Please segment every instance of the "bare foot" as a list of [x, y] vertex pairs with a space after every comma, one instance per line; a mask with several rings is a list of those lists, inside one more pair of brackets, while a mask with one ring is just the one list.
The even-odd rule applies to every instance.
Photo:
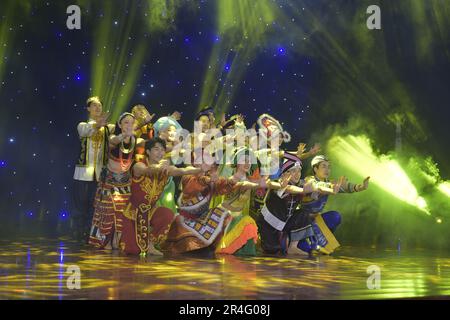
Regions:
[[150, 243], [147, 252], [150, 255], [163, 256], [163, 253], [156, 249], [152, 243]]
[[104, 249], [107, 250], [112, 250], [111, 242], [109, 242], [105, 245]]

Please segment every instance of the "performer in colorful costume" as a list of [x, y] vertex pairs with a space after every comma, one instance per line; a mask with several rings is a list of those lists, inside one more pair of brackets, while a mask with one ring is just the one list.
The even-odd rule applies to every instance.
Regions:
[[134, 160], [136, 146], [144, 141], [134, 136], [134, 125], [135, 117], [130, 113], [123, 113], [118, 120], [115, 133], [109, 139], [109, 150], [107, 166], [103, 169], [101, 179], [98, 185], [95, 201], [95, 210], [90, 234], [89, 243], [99, 248], [113, 249], [117, 249], [119, 243], [122, 230], [123, 212], [128, 202], [130, 195], [130, 185], [131, 181], [130, 168]]
[[[167, 239], [162, 249], [170, 253], [182, 253], [191, 252], [209, 247], [214, 250], [217, 242], [220, 238], [223, 232], [225, 220], [228, 216], [228, 212], [220, 208], [210, 208], [210, 202], [213, 196], [217, 194], [225, 194], [230, 193], [235, 183], [234, 180], [223, 177], [218, 177], [216, 164], [214, 163], [212, 157], [203, 152], [202, 163], [195, 164], [195, 167], [201, 168], [202, 172], [195, 175], [187, 175], [183, 176], [181, 181], [182, 187], [182, 193], [178, 200], [179, 213], [169, 232]], [[194, 154], [199, 154], [200, 151]]]
[[132, 168], [133, 179], [131, 185], [131, 196], [130, 201], [124, 212], [124, 216], [123, 231], [121, 239], [121, 249], [128, 254], [143, 254], [162, 255], [162, 253], [155, 248], [155, 245], [160, 245], [164, 242], [171, 225], [175, 217], [174, 212], [168, 208], [156, 205], [170, 177], [179, 176], [186, 174], [197, 174], [202, 169], [192, 167], [180, 168], [170, 165], [168, 160], [164, 160], [166, 149], [165, 141], [159, 138], [154, 138], [147, 141], [145, 145], [146, 154], [143, 162], [135, 163]]
[[[287, 186], [278, 190], [269, 190], [266, 197], [261, 213], [257, 218], [258, 227], [260, 235], [262, 248], [265, 253], [274, 254], [287, 254], [290, 230], [301, 228], [311, 224], [312, 220], [306, 215], [302, 215], [298, 207], [302, 198], [302, 194], [313, 192], [313, 184], [309, 183], [300, 188], [302, 163], [299, 157], [292, 154], [284, 153], [285, 158], [281, 170], [281, 175], [280, 179], [282, 186], [287, 182]], [[300, 215], [300, 217], [295, 216]]]
[[[322, 192], [315, 191], [307, 195], [302, 198], [301, 210], [302, 215], [315, 219], [308, 227], [295, 230], [291, 230], [291, 244], [289, 248], [289, 253], [296, 254], [311, 254], [315, 252], [330, 254], [340, 245], [333, 234], [341, 222], [341, 213], [334, 211], [322, 212], [327, 202], [329, 194], [361, 192], [368, 188], [370, 176], [368, 177], [360, 184], [354, 184], [349, 182], [343, 177], [340, 178], [337, 184], [333, 185], [329, 180], [330, 168], [330, 162], [325, 156], [321, 155], [312, 158], [311, 165], [315, 176], [306, 177], [305, 182], [309, 183], [313, 183], [316, 189], [322, 190]], [[323, 192], [330, 189], [333, 190], [330, 192]]]
[[[173, 163], [172, 151], [174, 146], [180, 142], [176, 141], [178, 131], [183, 129], [175, 118], [171, 116], [162, 117], [157, 120], [154, 125], [154, 129], [155, 135], [165, 141], [166, 145], [166, 153], [164, 158], [171, 161], [174, 165], [180, 164], [181, 159], [176, 159], [176, 163]], [[175, 182], [173, 181], [173, 177], [169, 177], [167, 184], [159, 200], [157, 205], [161, 207], [165, 207], [171, 210], [176, 214], [177, 210], [175, 200]]]
[[257, 167], [257, 160], [252, 150], [245, 147], [237, 149], [233, 158], [233, 164], [235, 171], [232, 177], [236, 182], [231, 192], [225, 195], [225, 200], [217, 207], [228, 212], [229, 216], [226, 222], [226, 228], [222, 239], [219, 246], [216, 251], [218, 253], [244, 255], [256, 255], [256, 245], [258, 238], [257, 225], [253, 218], [249, 216], [249, 208], [251, 191], [258, 188], [277, 189], [281, 188], [280, 183], [274, 182], [264, 178], [250, 178]]
[[[307, 152], [304, 151], [306, 146], [304, 143], [300, 143], [296, 151], [284, 151], [281, 147], [283, 143], [289, 143], [291, 140], [291, 135], [283, 129], [283, 127], [277, 119], [268, 114], [263, 114], [258, 117], [256, 124], [258, 129], [258, 149], [255, 153], [260, 164], [260, 175], [263, 177], [270, 177], [274, 179], [278, 178], [280, 171], [281, 164], [285, 156], [285, 153], [294, 154], [300, 159], [303, 160], [314, 155], [320, 151], [320, 147], [317, 143]], [[251, 199], [250, 215], [256, 220], [259, 216], [264, 203], [264, 199], [268, 190], [260, 188], [253, 191]], [[266, 148], [261, 147], [266, 146]]]
[[114, 131], [114, 124], [107, 124], [108, 113], [102, 113], [102, 104], [99, 98], [95, 96], [88, 99], [86, 103], [86, 107], [89, 114], [89, 120], [78, 124], [77, 129], [80, 140], [80, 154], [75, 167], [73, 191], [73, 198], [74, 212], [72, 220], [72, 230], [75, 237], [80, 241], [87, 242], [94, 211], [94, 201], [96, 192], [97, 184], [100, 180], [101, 173], [108, 160], [108, 148], [110, 133]]

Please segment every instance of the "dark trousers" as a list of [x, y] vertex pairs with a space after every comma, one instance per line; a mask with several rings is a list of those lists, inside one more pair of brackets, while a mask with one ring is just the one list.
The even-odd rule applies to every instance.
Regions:
[[257, 217], [256, 221], [258, 225], [258, 230], [260, 234], [261, 246], [264, 252], [270, 254], [279, 254], [277, 253], [286, 254], [287, 252], [288, 246], [290, 239], [290, 234], [292, 230], [299, 229], [303, 228], [311, 224], [313, 220], [309, 215], [302, 214], [301, 210], [295, 210], [292, 217], [288, 219], [282, 231], [279, 231], [274, 228], [267, 222], [265, 220], [262, 214]]
[[73, 189], [73, 212], [72, 216], [71, 227], [72, 235], [78, 240], [84, 243], [88, 241], [89, 230], [91, 226], [94, 210], [94, 201], [96, 193], [97, 183], [96, 181], [84, 181], [74, 180]]

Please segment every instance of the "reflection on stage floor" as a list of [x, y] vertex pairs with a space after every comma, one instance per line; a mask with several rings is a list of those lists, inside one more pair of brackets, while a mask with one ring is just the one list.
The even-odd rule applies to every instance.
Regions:
[[[137, 257], [125, 256], [117, 252], [100, 252], [65, 239], [49, 240], [40, 238], [0, 242], [0, 299], [370, 299], [440, 297], [450, 296], [450, 257], [419, 250], [410, 251], [382, 250], [346, 247], [340, 248], [333, 256], [305, 257], [272, 257], [268, 256], [250, 257], [223, 256], [209, 257], [178, 256], [174, 257]], [[80, 290], [76, 288], [76, 270], [80, 271]], [[379, 267], [379, 283], [376, 272]]]

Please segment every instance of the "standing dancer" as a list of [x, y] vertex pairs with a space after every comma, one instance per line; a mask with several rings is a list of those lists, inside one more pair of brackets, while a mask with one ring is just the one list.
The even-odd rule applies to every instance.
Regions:
[[135, 117], [130, 113], [123, 113], [119, 118], [117, 122], [115, 134], [110, 137], [109, 142], [110, 150], [108, 156], [108, 162], [102, 173], [101, 180], [97, 189], [95, 204], [95, 209], [90, 236], [89, 243], [99, 248], [111, 249], [117, 249], [119, 244], [122, 230], [123, 211], [128, 202], [130, 195], [130, 187], [131, 181], [130, 168], [134, 160], [136, 145], [141, 144], [143, 140], [134, 136], [134, 131]]
[[88, 121], [79, 123], [77, 129], [81, 145], [79, 157], [75, 167], [74, 177], [73, 200], [74, 205], [73, 226], [74, 235], [78, 240], [86, 242], [88, 238], [90, 225], [93, 216], [95, 192], [99, 181], [103, 166], [106, 165], [110, 132], [114, 132], [114, 124], [107, 124], [108, 113], [102, 113], [102, 104], [98, 96], [87, 98], [86, 106], [89, 116]]

